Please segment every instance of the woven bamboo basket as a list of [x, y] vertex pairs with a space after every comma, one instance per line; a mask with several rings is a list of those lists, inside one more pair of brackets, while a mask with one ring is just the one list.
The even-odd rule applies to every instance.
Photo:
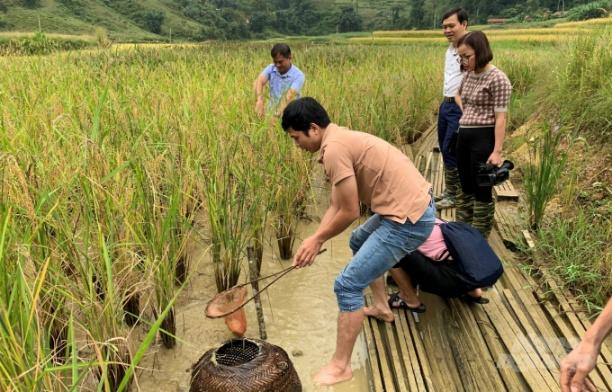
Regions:
[[282, 348], [260, 340], [243, 338], [230, 340], [218, 348], [207, 351], [192, 368], [190, 392], [302, 392], [301, 383], [293, 365], [287, 354]]

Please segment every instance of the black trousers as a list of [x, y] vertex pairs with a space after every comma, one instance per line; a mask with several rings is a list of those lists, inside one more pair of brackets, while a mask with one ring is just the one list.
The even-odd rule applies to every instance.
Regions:
[[458, 297], [478, 287], [472, 284], [457, 271], [452, 261], [434, 261], [428, 258], [419, 252], [416, 251], [402, 258], [399, 263], [395, 265], [395, 268], [402, 268], [411, 278], [414, 285], [419, 285], [422, 291], [438, 295], [447, 298]]
[[457, 164], [462, 192], [468, 195], [474, 195], [474, 200], [489, 203], [492, 201], [492, 187], [482, 187], [477, 185], [477, 175], [480, 164], [485, 164], [490, 155], [493, 151], [495, 141], [494, 126], [490, 126], [479, 128], [466, 128], [460, 127], [456, 146]]

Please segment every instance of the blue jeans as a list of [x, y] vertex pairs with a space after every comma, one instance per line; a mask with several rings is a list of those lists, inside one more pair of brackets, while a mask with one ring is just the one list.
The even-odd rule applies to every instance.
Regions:
[[457, 167], [457, 161], [455, 153], [455, 146], [457, 138], [457, 132], [459, 128], [459, 121], [462, 115], [461, 110], [457, 104], [453, 102], [443, 102], [440, 106], [438, 116], [438, 140], [440, 149], [445, 167], [453, 169]]
[[349, 263], [337, 277], [334, 286], [338, 304], [341, 312], [351, 312], [361, 309], [364, 305], [363, 292], [366, 287], [376, 279], [380, 277], [406, 255], [414, 251], [428, 238], [432, 231], [435, 219], [435, 208], [432, 201], [418, 222], [413, 224], [408, 220], [403, 224], [398, 223], [377, 214], [374, 215], [352, 232], [349, 245], [353, 252], [353, 257]]

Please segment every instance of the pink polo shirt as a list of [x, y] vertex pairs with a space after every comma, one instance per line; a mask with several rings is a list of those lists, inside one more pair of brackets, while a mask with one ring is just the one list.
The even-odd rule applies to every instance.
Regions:
[[446, 223], [445, 222], [437, 218], [435, 224], [431, 234], [428, 238], [422, 245], [417, 248], [418, 251], [427, 257], [435, 261], [439, 261], [443, 260], [448, 257], [450, 258], [448, 250], [441, 231], [440, 224]]
[[326, 127], [321, 144], [319, 161], [324, 165], [325, 173], [333, 187], [347, 177], [355, 176], [360, 201], [370, 207], [373, 212], [399, 223], [405, 223], [407, 219], [413, 224], [419, 221], [429, 204], [431, 199], [429, 192], [431, 186], [419, 172], [409, 158], [398, 149], [389, 143], [371, 134], [350, 130], [331, 123]]

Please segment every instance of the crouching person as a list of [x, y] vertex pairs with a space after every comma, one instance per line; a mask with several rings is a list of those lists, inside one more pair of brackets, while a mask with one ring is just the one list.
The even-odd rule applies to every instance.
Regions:
[[[448, 298], [460, 297], [468, 303], [486, 304], [490, 301], [482, 296], [482, 287], [492, 285], [504, 271], [500, 261], [480, 233], [472, 227], [464, 223], [454, 222], [448, 223], [436, 218], [436, 223], [429, 238], [414, 252], [404, 257], [389, 272], [400, 290], [387, 297], [384, 287], [376, 287], [378, 291], [373, 293], [374, 301], [373, 306], [365, 310], [366, 315], [375, 317], [385, 321], [392, 322], [394, 318], [391, 308], [402, 308], [418, 313], [424, 313], [426, 308], [419, 298], [415, 288], [418, 284], [419, 290]], [[443, 234], [443, 225], [452, 225], [461, 233], [453, 240], [463, 242], [467, 249], [459, 247], [453, 247], [451, 252], [447, 243], [448, 239]], [[468, 258], [481, 259], [485, 265], [478, 266], [472, 263]], [[468, 233], [472, 238], [462, 239], [463, 233]]]

